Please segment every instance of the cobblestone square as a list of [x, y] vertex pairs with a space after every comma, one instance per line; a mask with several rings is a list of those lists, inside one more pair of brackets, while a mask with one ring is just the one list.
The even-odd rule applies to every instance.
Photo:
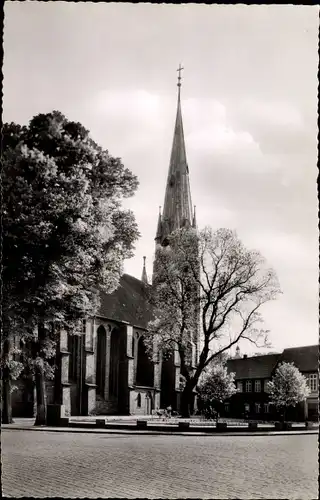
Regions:
[[170, 436], [87, 434], [83, 433], [60, 433], [2, 430], [2, 495], [9, 497], [20, 497], [25, 496], [38, 497], [140, 498], [239, 498], [244, 499], [265, 498], [318, 499], [318, 471], [317, 454], [318, 442], [316, 435], [254, 436]]

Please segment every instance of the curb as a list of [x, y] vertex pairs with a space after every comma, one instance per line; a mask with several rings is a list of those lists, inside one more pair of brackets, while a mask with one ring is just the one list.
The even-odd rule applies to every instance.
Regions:
[[317, 429], [313, 430], [281, 431], [260, 431], [250, 432], [246, 431], [240, 432], [213, 432], [211, 433], [198, 431], [192, 432], [159, 431], [145, 430], [96, 429], [89, 429], [81, 428], [49, 427], [45, 426], [41, 427], [11, 427], [2, 425], [2, 430], [17, 431], [53, 432], [67, 433], [94, 434], [123, 435], [149, 435], [153, 436], [158, 435], [164, 435], [171, 436], [175, 435], [182, 436], [277, 436], [300, 435], [314, 435], [319, 433]]

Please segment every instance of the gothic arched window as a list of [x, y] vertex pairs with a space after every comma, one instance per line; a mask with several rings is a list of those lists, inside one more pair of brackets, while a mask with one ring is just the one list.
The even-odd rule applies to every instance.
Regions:
[[141, 395], [142, 394], [138, 393], [137, 400], [137, 407], [140, 408], [141, 408]]
[[135, 352], [134, 354], [135, 343], [135, 339], [133, 334], [132, 339], [132, 357], [134, 357]]
[[104, 327], [100, 326], [97, 331], [97, 341], [96, 364], [96, 376], [97, 394], [104, 396], [105, 387], [106, 367], [106, 331]]
[[118, 396], [119, 369], [119, 330], [115, 329], [111, 332], [110, 353], [110, 371], [109, 388], [109, 392], [110, 396]]
[[139, 338], [138, 345], [138, 352], [137, 367], [136, 380], [136, 384], [142, 386], [153, 387], [154, 383], [154, 368], [153, 364], [148, 355], [146, 351], [145, 345], [142, 337]]

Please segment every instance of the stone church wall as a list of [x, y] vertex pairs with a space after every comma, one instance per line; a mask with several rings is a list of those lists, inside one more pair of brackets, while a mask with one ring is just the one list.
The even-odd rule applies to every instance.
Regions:
[[157, 405], [158, 399], [158, 393], [153, 389], [136, 387], [135, 389], [130, 391], [130, 414], [135, 415], [151, 415], [152, 411], [160, 406]]
[[95, 409], [94, 414], [99, 415], [108, 415], [117, 414], [118, 412], [118, 406], [117, 402], [109, 401], [107, 401], [100, 396], [98, 395], [96, 396], [95, 405]]

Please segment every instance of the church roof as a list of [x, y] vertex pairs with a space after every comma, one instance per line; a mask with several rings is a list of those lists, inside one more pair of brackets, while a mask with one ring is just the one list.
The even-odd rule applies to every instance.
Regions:
[[151, 319], [151, 312], [147, 302], [147, 286], [140, 280], [127, 274], [123, 274], [120, 280], [119, 286], [113, 293], [109, 294], [101, 292], [100, 297], [100, 309], [98, 315], [121, 322], [126, 322], [134, 326], [146, 329], [148, 321]]

